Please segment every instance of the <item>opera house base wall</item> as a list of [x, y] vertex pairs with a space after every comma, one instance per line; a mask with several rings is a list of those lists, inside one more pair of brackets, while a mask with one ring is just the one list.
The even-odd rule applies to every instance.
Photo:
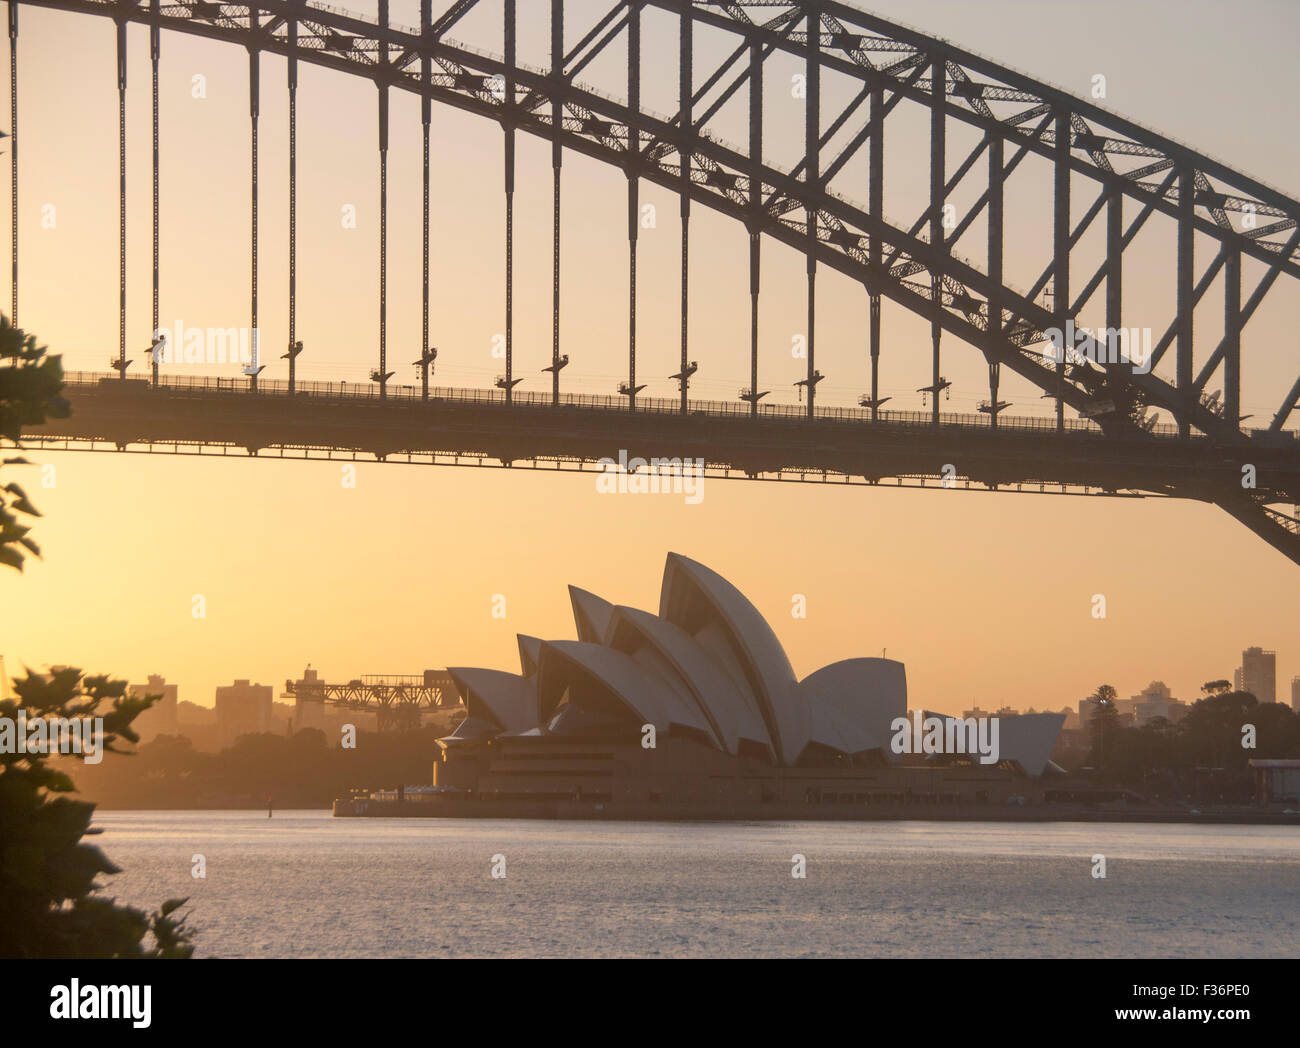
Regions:
[[678, 822], [771, 821], [775, 822], [902, 820], [1038, 821], [1063, 818], [1064, 812], [1038, 806], [934, 805], [921, 802], [869, 805], [828, 803], [793, 806], [783, 804], [670, 806], [661, 804], [560, 801], [552, 802], [505, 802], [459, 799], [381, 801], [340, 798], [334, 802], [334, 817], [371, 817], [646, 821]]
[[731, 756], [690, 737], [661, 737], [651, 750], [634, 741], [603, 742], [526, 735], [448, 745], [434, 765], [434, 792], [406, 802], [434, 808], [444, 815], [569, 818], [588, 817], [652, 819], [857, 818], [916, 816], [919, 810], [943, 811], [945, 818], [969, 809], [972, 817], [1008, 806], [1040, 803], [1043, 799], [1041, 782], [1025, 775], [1012, 761], [987, 766], [969, 762], [890, 764], [879, 751], [853, 758], [830, 753], [782, 767], [755, 756]]
[[1067, 822], [1295, 825], [1295, 817], [1275, 811], [1194, 811], [1148, 806], [1091, 806], [1074, 803], [978, 804], [937, 805], [918, 799], [903, 803], [874, 805], [829, 803], [792, 806], [782, 805], [698, 807], [676, 809], [657, 804], [605, 804], [601, 802], [484, 802], [480, 800], [415, 798], [408, 796], [405, 801], [343, 798], [334, 801], [334, 817], [348, 817], [589, 820], [683, 822], [762, 821], [785, 822], [830, 821], [966, 821], [974, 823]]

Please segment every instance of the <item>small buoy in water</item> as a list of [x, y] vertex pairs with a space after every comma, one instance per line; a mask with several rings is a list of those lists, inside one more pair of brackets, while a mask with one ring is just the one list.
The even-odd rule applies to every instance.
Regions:
[[272, 818], [273, 808], [273, 798], [270, 796], [268, 796], [267, 801], [267, 812], [268, 818]]

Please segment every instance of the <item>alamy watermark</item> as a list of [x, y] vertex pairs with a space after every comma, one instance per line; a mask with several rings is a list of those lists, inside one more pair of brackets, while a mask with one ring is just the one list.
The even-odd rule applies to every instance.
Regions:
[[1046, 338], [1043, 349], [1044, 360], [1048, 363], [1085, 360], [1098, 364], [1130, 364], [1136, 374], [1148, 374], [1152, 367], [1152, 330], [1148, 328], [1108, 328], [1097, 331], [1084, 327], [1077, 327], [1072, 319], [1068, 319], [1064, 329], [1054, 327], [1043, 330]]
[[130, 1020], [133, 1028], [146, 1029], [151, 1025], [151, 985], [111, 985], [89, 984], [82, 986], [77, 978], [72, 978], [69, 984], [57, 984], [50, 989], [50, 1017], [54, 1019], [101, 1019]]
[[925, 716], [918, 710], [912, 712], [912, 717], [897, 717], [891, 723], [891, 749], [896, 754], [978, 754], [982, 764], [996, 764], [1000, 758], [999, 740], [1000, 730], [998, 717], [977, 717], [955, 718]]
[[620, 450], [618, 460], [607, 457], [599, 459], [597, 464], [600, 468], [596, 483], [597, 492], [601, 494], [683, 494], [685, 503], [694, 505], [702, 502], [705, 465], [704, 459], [653, 457], [648, 460], [638, 457], [629, 457], [627, 450]]
[[244, 327], [206, 327], [188, 326], [178, 318], [172, 328], [158, 328], [153, 335], [152, 357], [160, 364], [213, 364], [236, 363], [255, 367], [258, 362], [261, 329]]
[[25, 710], [20, 709], [16, 718], [0, 717], [0, 754], [79, 754], [85, 758], [85, 763], [94, 765], [102, 762], [104, 750], [103, 717], [28, 717]]

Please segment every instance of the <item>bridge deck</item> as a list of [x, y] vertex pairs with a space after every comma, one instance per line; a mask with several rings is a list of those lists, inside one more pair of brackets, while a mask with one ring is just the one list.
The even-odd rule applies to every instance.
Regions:
[[874, 421], [869, 410], [820, 407], [811, 419], [795, 405], [764, 404], [755, 418], [746, 404], [691, 400], [684, 415], [679, 400], [640, 398], [631, 412], [625, 398], [569, 394], [554, 405], [549, 395], [516, 391], [511, 404], [499, 390], [431, 389], [427, 401], [416, 387], [391, 387], [382, 401], [375, 387], [343, 383], [301, 383], [291, 398], [284, 383], [262, 381], [254, 393], [243, 378], [169, 377], [156, 388], [143, 381], [75, 372], [65, 389], [73, 415], [32, 428], [24, 437], [54, 447], [190, 446], [278, 453], [372, 455], [380, 459], [441, 455], [463, 464], [552, 462], [556, 468], [598, 466], [602, 459], [654, 458], [699, 461], [709, 470], [758, 478], [784, 475], [877, 482], [887, 479], [950, 477], [985, 487], [1033, 485], [1100, 494], [1143, 493], [1213, 500], [1225, 490], [1239, 491], [1243, 464], [1256, 466], [1259, 496], [1275, 501], [1300, 500], [1300, 441], [1292, 432], [1260, 433], [1230, 445], [1200, 434], [1181, 439], [1172, 426], [1149, 433], [1107, 434], [1090, 420], [1070, 421], [1062, 432], [1051, 418], [1000, 418], [996, 429], [984, 415], [943, 415], [936, 426], [927, 413], [881, 411]]

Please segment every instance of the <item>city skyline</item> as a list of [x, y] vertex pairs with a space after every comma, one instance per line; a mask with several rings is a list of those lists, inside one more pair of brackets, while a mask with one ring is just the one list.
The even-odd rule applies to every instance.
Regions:
[[[269, 688], [271, 703], [280, 706], [290, 706], [285, 700], [295, 697], [286, 691], [283, 682], [303, 679], [296, 674], [305, 673], [308, 680], [334, 684], [341, 684], [375, 674], [373, 667], [354, 672], [324, 673], [318, 663], [307, 662], [302, 670], [267, 678], [268, 684], [257, 677], [240, 677], [237, 672], [229, 673], [208, 691], [186, 692], [186, 685], [155, 669], [148, 672], [149, 684], [131, 683], [132, 693], [142, 696], [148, 693], [150, 685], [157, 683], [157, 692], [164, 695], [170, 718], [174, 721], [176, 703], [188, 703], [215, 712], [220, 693], [242, 684]], [[1076, 697], [1043, 695], [1027, 703], [1010, 703], [995, 695], [972, 695], [968, 700], [953, 697], [921, 704], [943, 712], [964, 713], [973, 709], [990, 714], [1008, 708], [1018, 712], [1073, 709], [1091, 697], [1090, 693]], [[1173, 674], [1156, 672], [1144, 685], [1115, 684], [1113, 680], [1100, 681], [1115, 686], [1121, 702], [1132, 702], [1141, 698], [1148, 687], [1165, 682]], [[1192, 690], [1181, 691], [1177, 686], [1168, 687], [1173, 699], [1188, 705], [1205, 696], [1201, 686], [1216, 680], [1231, 680], [1235, 689], [1239, 684], [1240, 668], [1234, 668], [1227, 676], [1208, 678]], [[5, 678], [0, 688], [0, 698], [6, 694], [9, 678], [15, 671], [0, 653], [0, 668]], [[1272, 700], [1256, 697], [1263, 701], [1274, 701], [1295, 706], [1294, 700], [1300, 676], [1295, 676], [1291, 682], [1292, 700], [1288, 703], [1286, 696], [1275, 695]], [[385, 675], [415, 677], [417, 673], [398, 670]], [[138, 675], [127, 674], [134, 683]], [[513, 665], [507, 660], [502, 670]], [[30, 667], [40, 671], [51, 667]], [[1260, 647], [1252, 645], [1243, 652]], [[571, 627], [569, 633], [577, 634]]]

